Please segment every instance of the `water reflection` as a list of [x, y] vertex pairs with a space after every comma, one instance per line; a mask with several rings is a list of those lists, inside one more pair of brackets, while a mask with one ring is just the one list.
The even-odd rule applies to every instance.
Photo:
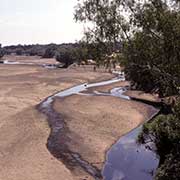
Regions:
[[133, 131], [126, 135], [121, 138], [110, 150], [107, 155], [107, 161], [104, 167], [103, 171], [103, 175], [105, 180], [152, 180], [154, 174], [159, 162], [158, 158], [155, 153], [149, 150], [144, 146], [146, 145], [140, 145], [136, 143], [136, 140], [139, 133], [141, 129], [141, 126]]

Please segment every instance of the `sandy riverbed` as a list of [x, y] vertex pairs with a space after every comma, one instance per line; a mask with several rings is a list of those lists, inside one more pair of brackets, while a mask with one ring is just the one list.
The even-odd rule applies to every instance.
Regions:
[[[35, 106], [48, 96], [60, 90], [62, 90], [87, 81], [92, 81], [102, 77], [102, 74], [90, 72], [88, 73], [83, 73], [86, 71], [68, 70], [48, 70], [40, 67], [19, 65], [0, 65], [0, 115], [1, 113], [0, 122], [0, 179], [5, 180], [25, 180], [23, 179], [32, 180], [48, 180], [65, 179], [69, 180], [74, 179], [72, 174], [61, 162], [57, 160], [50, 154], [46, 148], [46, 143], [50, 130], [46, 121], [46, 117], [39, 113], [35, 108]], [[112, 76], [105, 73], [105, 78], [111, 78]]]
[[[125, 100], [114, 97], [106, 96], [86, 96], [75, 95], [62, 99], [56, 99], [54, 106], [55, 110], [60, 113], [63, 118], [65, 122], [67, 131], [64, 135], [68, 137], [70, 141], [64, 142], [67, 146], [72, 152], [80, 154], [83, 160], [84, 160], [101, 170], [103, 166], [105, 159], [105, 153], [110, 147], [113, 144], [119, 139], [119, 137], [128, 132], [137, 126], [145, 120], [152, 115], [153, 109], [148, 106], [136, 102], [130, 101]], [[78, 167], [75, 171], [76, 174], [78, 174]]]
[[[45, 116], [40, 113], [36, 110], [36, 105], [40, 103], [42, 100], [60, 90], [66, 89], [75, 85], [87, 82], [99, 81], [112, 78], [111, 74], [88, 71], [86, 69], [50, 70], [38, 66], [16, 65], [5, 65], [1, 64], [0, 67], [0, 152], [0, 180], [54, 180], [61, 179], [65, 180], [82, 179], [93, 179], [80, 168], [75, 168], [73, 171], [68, 169], [62, 162], [54, 158], [49, 152], [46, 147], [46, 143], [50, 132]], [[112, 97], [90, 97], [74, 95], [66, 98], [62, 101], [57, 99], [54, 105], [55, 109], [62, 114], [69, 130], [67, 134], [71, 140], [67, 144], [72, 151], [77, 152], [87, 161], [93, 164], [101, 169], [104, 161], [105, 153], [116, 140], [122, 135], [135, 127], [144, 120], [148, 118], [150, 110], [148, 106], [143, 105], [139, 103], [122, 100]]]

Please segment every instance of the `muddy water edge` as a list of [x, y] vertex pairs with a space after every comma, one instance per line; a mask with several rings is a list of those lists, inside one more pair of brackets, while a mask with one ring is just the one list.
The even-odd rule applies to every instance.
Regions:
[[[116, 78], [111, 80], [98, 83], [90, 84], [85, 84], [79, 85], [74, 87], [60, 92], [54, 95], [47, 98], [36, 107], [42, 113], [47, 116], [48, 123], [51, 130], [50, 135], [47, 142], [47, 147], [51, 154], [58, 159], [60, 159], [68, 167], [66, 168], [72, 169], [76, 167], [80, 167], [89, 174], [96, 180], [102, 180], [100, 179], [111, 180], [148, 180], [152, 180], [156, 169], [158, 166], [159, 160], [155, 153], [147, 150], [145, 146], [136, 144], [136, 140], [138, 135], [141, 130], [141, 126], [133, 130], [122, 137], [111, 147], [107, 154], [105, 164], [103, 170], [99, 169], [91, 164], [85, 161], [78, 153], [70, 151], [65, 142], [70, 140], [67, 136], [69, 130], [66, 125], [61, 114], [55, 111], [53, 108], [54, 99], [58, 97], [59, 98], [64, 98], [73, 94], [83, 95], [82, 91], [83, 92], [92, 87], [97, 87], [114, 83], [120, 81], [125, 81], [124, 77], [121, 76], [120, 78]], [[93, 94], [87, 94], [90, 95], [97, 96], [101, 95], [114, 96], [128, 100], [132, 100], [127, 96], [122, 95], [125, 91], [124, 87], [120, 87], [111, 90], [110, 93], [102, 94], [98, 92], [94, 92]], [[158, 113], [158, 109], [157, 111], [152, 113], [152, 118]]]

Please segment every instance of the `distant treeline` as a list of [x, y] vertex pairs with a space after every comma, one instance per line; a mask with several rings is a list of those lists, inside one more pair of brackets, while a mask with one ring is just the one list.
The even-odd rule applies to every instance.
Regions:
[[[97, 62], [97, 64], [101, 63], [102, 61], [101, 59], [106, 57], [112, 53], [113, 52], [108, 49], [112, 49], [110, 44], [106, 44], [104, 45], [91, 43], [93, 44], [88, 44], [84, 42], [80, 42], [78, 43], [58, 44], [52, 44], [42, 45], [38, 44], [34, 45], [16, 45], [6, 46], [2, 48], [1, 47], [2, 56], [5, 55], [17, 55], [36, 56], [40, 56], [43, 58], [56, 58], [56, 60], [64, 64], [64, 67], [68, 67], [70, 65], [75, 62], [79, 64], [79, 63], [84, 62], [86, 63], [89, 60], [93, 60]], [[120, 43], [116, 43], [114, 47], [114, 51], [118, 51], [119, 52], [121, 48], [121, 44]], [[104, 55], [104, 57], [101, 56]]]
[[[43, 45], [39, 44], [31, 45], [16, 45], [4, 46], [3, 48], [6, 55], [17, 54], [15, 55], [20, 55], [37, 56], [44, 56], [46, 51], [49, 49], [53, 49], [55, 50], [63, 48], [70, 49], [79, 47], [79, 44], [77, 43], [69, 43], [67, 44], [49, 44]], [[48, 57], [50, 58], [54, 56], [54, 54], [49, 54]]]
[[0, 59], [4, 56], [5, 52], [0, 43]]

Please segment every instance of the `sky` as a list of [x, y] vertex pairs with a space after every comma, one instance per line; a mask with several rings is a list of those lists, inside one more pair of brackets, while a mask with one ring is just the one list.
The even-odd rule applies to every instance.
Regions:
[[33, 44], [62, 43], [75, 42], [76, 40], [80, 40], [83, 35], [83, 25], [75, 22], [73, 19], [74, 7], [78, 0], [0, 0], [0, 42], [3, 46], [7, 45], [26, 44]]

